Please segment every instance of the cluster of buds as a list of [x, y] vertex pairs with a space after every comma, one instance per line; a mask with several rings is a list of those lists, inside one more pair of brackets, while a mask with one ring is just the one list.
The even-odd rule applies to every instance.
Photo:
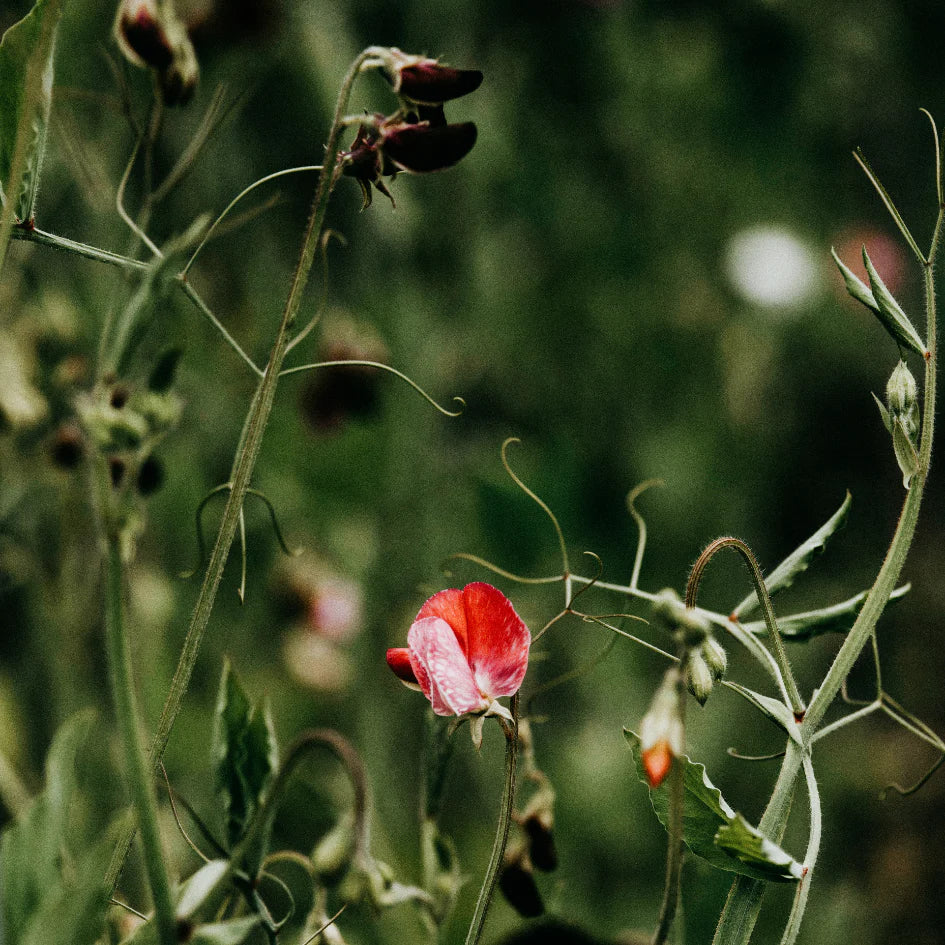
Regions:
[[470, 152], [476, 141], [477, 129], [473, 122], [448, 123], [444, 111], [444, 103], [474, 91], [482, 83], [482, 73], [477, 70], [461, 70], [445, 66], [434, 59], [406, 54], [395, 48], [380, 50], [377, 62], [400, 100], [400, 108], [391, 115], [375, 114], [364, 118], [349, 149], [339, 154], [337, 173], [354, 178], [362, 189], [364, 209], [371, 204], [373, 186], [394, 202], [383, 178], [393, 179], [398, 172], [427, 173], [452, 167]]
[[916, 381], [905, 362], [900, 360], [890, 376], [886, 390], [886, 407], [874, 395], [887, 431], [891, 434], [896, 458], [903, 476], [903, 485], [907, 490], [918, 468], [918, 443], [919, 421], [918, 394]]
[[135, 66], [154, 70], [166, 105], [184, 104], [193, 96], [199, 77], [199, 68], [194, 49], [184, 22], [177, 16], [172, 0], [120, 0], [114, 25], [114, 36], [124, 56]]
[[685, 679], [688, 690], [701, 705], [705, 704], [716, 682], [723, 677], [727, 667], [727, 659], [724, 649], [712, 636], [710, 621], [695, 609], [687, 608], [674, 591], [667, 589], [659, 594], [653, 604], [653, 619], [655, 624], [660, 625], [671, 634], [678, 648], [685, 650]]

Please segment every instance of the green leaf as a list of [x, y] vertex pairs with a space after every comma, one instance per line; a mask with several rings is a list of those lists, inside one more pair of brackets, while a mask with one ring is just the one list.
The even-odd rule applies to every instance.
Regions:
[[908, 317], [883, 282], [871, 262], [864, 245], [863, 250], [863, 260], [869, 277], [872, 295], [877, 305], [874, 310], [886, 329], [899, 344], [924, 356], [926, 349], [924, 344]]
[[197, 927], [189, 941], [193, 945], [240, 945], [260, 923], [258, 916], [251, 916], [215, 923], [202, 925]]
[[2, 902], [2, 923], [9, 945], [15, 945], [21, 940], [27, 925], [39, 908], [47, 891], [59, 884], [61, 853], [64, 847], [70, 805], [75, 789], [75, 762], [79, 751], [88, 736], [94, 717], [90, 711], [73, 717], [59, 729], [46, 758], [46, 790], [35, 799], [26, 814], [7, 829], [0, 843], [0, 887], [3, 891]]
[[[814, 558], [823, 552], [829, 539], [845, 524], [853, 500], [848, 490], [843, 503], [825, 524], [797, 548], [772, 571], [764, 582], [770, 598], [774, 596], [777, 592], [791, 586], [796, 576], [807, 569]], [[756, 592], [752, 592], [733, 610], [733, 616], [738, 619], [759, 609], [760, 605]]]
[[795, 719], [792, 710], [781, 701], [758, 693], [737, 683], [726, 681], [724, 684], [726, 688], [733, 690], [755, 706], [773, 721], [801, 746], [802, 743], [800, 733]]
[[871, 291], [840, 259], [832, 247], [831, 254], [842, 275], [848, 292], [853, 298], [863, 304], [879, 316], [879, 307]]
[[223, 893], [229, 889], [230, 871], [229, 861], [222, 859], [215, 859], [205, 864], [187, 879], [178, 890], [176, 910], [178, 918], [193, 920], [203, 915], [213, 915], [221, 904]]
[[771, 881], [786, 882], [797, 881], [803, 877], [803, 866], [776, 844], [764, 837], [758, 829], [749, 824], [742, 814], [736, 814], [733, 821], [719, 829], [715, 838], [717, 846], [743, 863], [752, 865], [756, 869], [766, 874], [765, 878]]
[[[7, 30], [0, 41], [0, 202], [13, 199], [15, 216], [20, 222], [32, 219], [44, 151], [52, 97], [53, 63], [56, 30], [61, 13], [61, 0], [37, 0], [30, 13]], [[3, 187], [17, 192], [5, 194]], [[19, 182], [12, 180], [13, 175], [21, 176]]]
[[226, 829], [230, 844], [234, 846], [242, 839], [251, 820], [261, 805], [278, 764], [278, 755], [274, 731], [268, 706], [252, 706], [228, 661], [224, 665], [216, 711], [211, 751], [217, 790], [223, 796], [226, 815]]
[[[779, 878], [767, 863], [763, 865], [739, 857], [717, 844], [716, 836], [722, 828], [729, 827], [739, 816], [723, 798], [720, 791], [709, 781], [704, 765], [692, 761], [686, 756], [674, 759], [674, 764], [683, 763], [685, 796], [684, 817], [684, 841], [689, 850], [718, 869], [766, 881]], [[639, 778], [649, 789], [651, 803], [660, 822], [666, 827], [668, 820], [669, 788], [670, 779], [666, 779], [657, 789], [650, 788], [644, 770], [639, 735], [624, 728], [624, 734], [632, 751]]]
[[874, 399], [879, 409], [882, 421], [885, 427], [889, 433], [892, 433], [892, 421], [888, 410], [879, 398], [875, 394], [871, 392]]
[[[778, 618], [778, 627], [783, 637], [801, 641], [829, 632], [849, 633], [869, 591], [864, 591], [847, 600], [824, 608]], [[745, 630], [760, 635], [768, 632], [764, 621], [757, 621], [742, 625]], [[890, 602], [900, 599], [911, 590], [911, 584], [906, 584], [894, 590], [890, 596]]]
[[905, 428], [903, 420], [899, 415], [893, 419], [892, 430], [892, 438], [896, 459], [903, 476], [903, 487], [908, 490], [912, 479], [918, 470], [919, 464], [918, 456], [915, 446]]
[[92, 729], [95, 714], [84, 711], [66, 722], [57, 733], [47, 757], [45, 790], [32, 803], [25, 815], [7, 828], [0, 842], [0, 886], [3, 890], [0, 937], [7, 945], [92, 945], [103, 933], [109, 891], [104, 880], [115, 842], [115, 831], [107, 831], [91, 847], [77, 848], [69, 835], [72, 824], [70, 813], [77, 786], [75, 770], [77, 758]]

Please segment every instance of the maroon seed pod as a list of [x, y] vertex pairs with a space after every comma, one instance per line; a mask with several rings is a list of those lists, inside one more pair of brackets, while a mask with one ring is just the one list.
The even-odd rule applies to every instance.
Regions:
[[513, 859], [503, 865], [499, 879], [499, 886], [505, 898], [523, 918], [534, 918], [542, 915], [545, 911], [543, 902], [532, 872], [526, 868], [521, 859]]
[[529, 858], [536, 868], [545, 872], [556, 870], [558, 863], [557, 854], [553, 832], [540, 816], [533, 815], [526, 818], [523, 825], [528, 841]]
[[434, 59], [427, 59], [400, 67], [395, 87], [397, 92], [404, 97], [418, 103], [437, 104], [455, 99], [475, 91], [483, 82], [483, 73], [478, 70], [461, 70], [441, 65]]
[[435, 126], [425, 124], [414, 124], [400, 123], [383, 129], [382, 151], [385, 158], [393, 162], [398, 168], [415, 173], [427, 173], [451, 167], [467, 155], [476, 142], [477, 130], [473, 122]]

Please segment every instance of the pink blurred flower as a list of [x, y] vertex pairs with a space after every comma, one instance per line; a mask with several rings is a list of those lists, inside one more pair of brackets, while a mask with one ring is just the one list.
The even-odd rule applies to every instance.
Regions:
[[424, 604], [408, 632], [408, 647], [388, 649], [387, 662], [396, 675], [409, 685], [417, 685], [431, 703], [435, 713], [443, 716], [482, 713], [510, 718], [508, 710], [497, 702], [498, 697], [515, 695], [526, 673], [531, 638], [528, 629], [505, 596], [489, 584], [478, 582], [461, 589], [449, 589], [437, 593]]

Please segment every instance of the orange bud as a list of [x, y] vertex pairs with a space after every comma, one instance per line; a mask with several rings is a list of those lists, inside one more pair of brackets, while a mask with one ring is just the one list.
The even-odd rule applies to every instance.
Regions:
[[673, 756], [669, 743], [664, 739], [657, 742], [650, 748], [642, 752], [642, 762], [651, 788], [657, 788], [662, 782], [671, 768]]

